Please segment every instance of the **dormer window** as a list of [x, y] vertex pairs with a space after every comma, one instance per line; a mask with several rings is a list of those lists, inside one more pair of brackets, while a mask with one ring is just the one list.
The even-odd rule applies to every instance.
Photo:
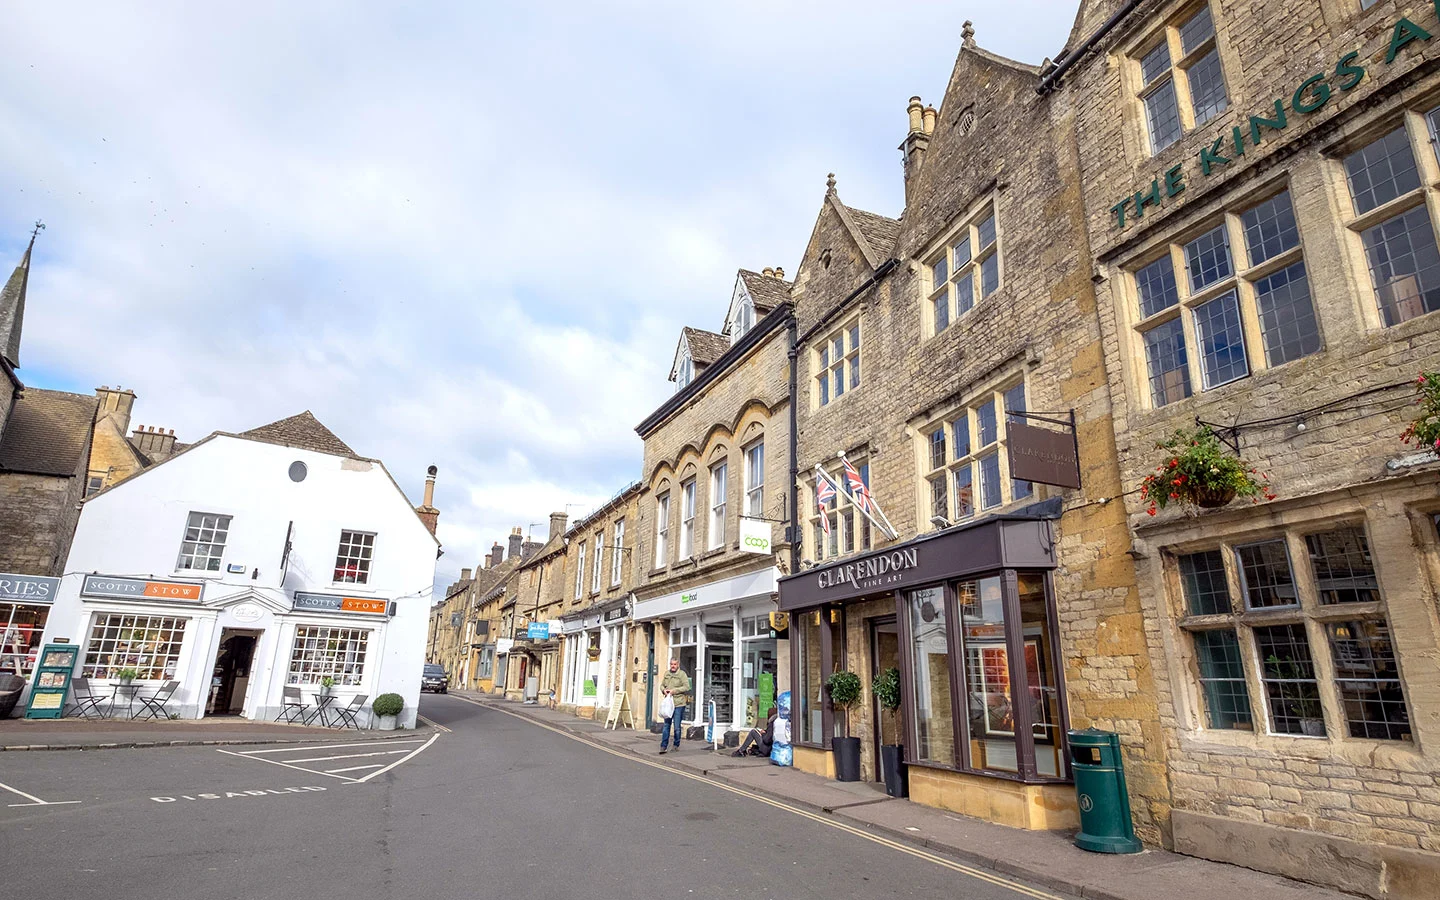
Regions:
[[731, 344], [733, 345], [754, 326], [755, 318], [755, 309], [753, 300], [746, 294], [742, 299], [737, 315], [731, 330]]
[[677, 365], [676, 376], [677, 391], [682, 390], [694, 380], [694, 363], [687, 349], [681, 350], [681, 357]]

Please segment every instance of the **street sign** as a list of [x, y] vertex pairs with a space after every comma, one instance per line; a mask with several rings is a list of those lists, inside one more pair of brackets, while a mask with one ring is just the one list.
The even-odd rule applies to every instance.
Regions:
[[550, 622], [533, 622], [528, 625], [527, 637], [533, 640], [548, 640], [550, 635]]
[[740, 550], [747, 553], [768, 554], [772, 553], [772, 525], [769, 521], [741, 516], [740, 521]]

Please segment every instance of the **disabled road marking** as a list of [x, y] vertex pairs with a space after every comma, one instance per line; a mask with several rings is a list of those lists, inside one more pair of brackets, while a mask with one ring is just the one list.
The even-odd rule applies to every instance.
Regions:
[[[217, 752], [299, 771], [338, 779], [353, 784], [364, 783], [401, 765], [430, 747], [441, 735], [435, 734], [427, 740], [418, 739], [387, 741], [379, 744], [374, 741], [346, 744], [311, 746], [293, 746], [266, 750], [232, 751], [217, 748]], [[387, 756], [400, 756], [388, 765], [381, 763], [323, 770], [300, 764]], [[273, 753], [312, 753], [318, 751], [349, 749], [368, 748], [370, 752], [362, 752], [282, 759], [261, 755]], [[413, 749], [375, 750], [377, 746], [389, 747], [400, 744], [417, 745]], [[353, 776], [344, 773], [363, 771], [367, 769], [375, 770], [361, 776]]]
[[358, 747], [391, 746], [421, 743], [421, 738], [398, 740], [383, 740], [383, 744], [376, 740], [330, 745], [294, 745], [260, 750], [242, 751], [237, 755], [250, 756], [278, 753], [305, 752], [320, 750], [345, 749]]
[[0, 788], [27, 799], [32, 802], [24, 803], [17, 803], [7, 804], [8, 807], [23, 807], [57, 805], [71, 805], [80, 803], [83, 801], [45, 801], [35, 796], [0, 782]]
[[327, 772], [313, 770], [260, 756], [254, 756], [225, 750], [217, 748], [216, 752], [236, 757], [275, 765], [298, 771], [328, 776], [352, 783], [356, 780], [343, 775], [338, 775]]
[[311, 757], [286, 760], [292, 764], [297, 764], [311, 762], [329, 761], [333, 760], [398, 755], [408, 752], [407, 750], [394, 750], [367, 753], [347, 754], [317, 757]]
[[382, 768], [381, 764], [371, 764], [338, 769], [327, 770], [327, 774], [332, 774], [363, 770], [367, 769]]
[[283, 796], [290, 794], [305, 792], [322, 792], [328, 789], [321, 786], [301, 786], [278, 789], [228, 791], [218, 793], [198, 793], [194, 796], [186, 795], [180, 795], [175, 797], [163, 796], [156, 796], [149, 798], [155, 802], [164, 804], [177, 802], [181, 800], [190, 801], [258, 797], [265, 797], [273, 795]]

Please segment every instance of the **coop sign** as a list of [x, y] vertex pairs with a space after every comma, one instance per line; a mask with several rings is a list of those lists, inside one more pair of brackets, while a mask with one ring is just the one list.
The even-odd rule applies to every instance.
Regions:
[[[1189, 163], [1191, 176], [1208, 177], [1244, 157], [1248, 148], [1256, 148], [1275, 132], [1282, 132], [1300, 117], [1307, 117], [1320, 111], [1339, 95], [1354, 90], [1366, 77], [1369, 71], [1360, 63], [1361, 51], [1351, 51], [1340, 57], [1332, 69], [1314, 73], [1299, 83], [1292, 92], [1273, 100], [1271, 104], [1201, 148], [1197, 157]], [[1169, 168], [1148, 185], [1121, 199], [1110, 208], [1116, 226], [1123, 229], [1128, 222], [1142, 219], [1148, 209], [1159, 209], [1165, 201], [1181, 194], [1186, 188], [1187, 167], [1184, 162]], [[1407, 18], [1402, 17], [1394, 24], [1384, 57], [1384, 65], [1391, 65], [1405, 47], [1430, 41], [1433, 34]], [[1440, 17], [1440, 0], [1433, 0], [1436, 11]]]

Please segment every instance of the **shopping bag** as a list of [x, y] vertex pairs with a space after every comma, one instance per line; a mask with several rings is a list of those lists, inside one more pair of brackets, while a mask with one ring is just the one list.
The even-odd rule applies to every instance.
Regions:
[[665, 694], [662, 698], [659, 711], [662, 719], [668, 720], [673, 717], [675, 706], [673, 695], [669, 694]]

